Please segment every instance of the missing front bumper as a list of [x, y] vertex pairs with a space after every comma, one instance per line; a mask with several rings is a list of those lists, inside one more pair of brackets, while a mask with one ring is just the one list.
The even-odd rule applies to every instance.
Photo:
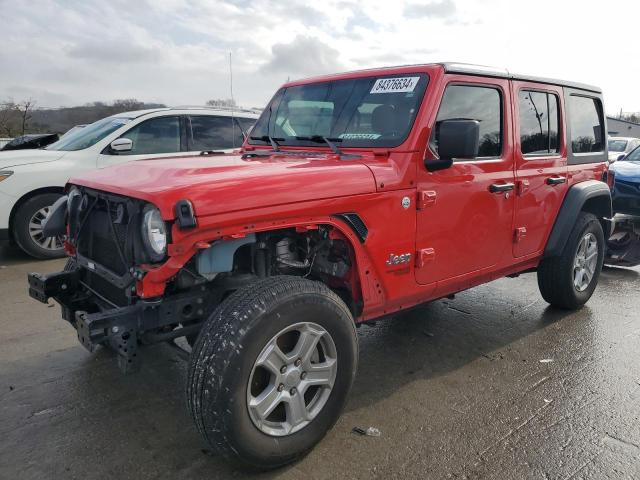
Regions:
[[48, 303], [49, 298], [53, 298], [62, 306], [62, 317], [76, 329], [79, 341], [91, 353], [100, 345], [108, 347], [117, 353], [119, 367], [126, 374], [139, 368], [140, 359], [138, 352], [139, 345], [169, 341], [181, 336], [197, 334], [202, 323], [208, 314], [208, 307], [213, 304], [210, 292], [202, 286], [189, 291], [172, 295], [153, 301], [145, 301], [139, 300], [131, 305], [120, 307], [108, 306], [82, 283], [80, 269], [48, 274], [32, 273], [28, 274], [29, 296], [43, 303]]

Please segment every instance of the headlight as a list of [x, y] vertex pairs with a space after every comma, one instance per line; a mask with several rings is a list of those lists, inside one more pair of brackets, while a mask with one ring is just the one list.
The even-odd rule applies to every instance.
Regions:
[[0, 171], [0, 182], [4, 181], [14, 173], [13, 171]]
[[161, 217], [160, 211], [156, 208], [150, 205], [145, 208], [143, 216], [142, 229], [142, 237], [149, 254], [153, 261], [161, 261], [164, 257], [166, 253], [167, 241], [167, 237], [166, 226]]

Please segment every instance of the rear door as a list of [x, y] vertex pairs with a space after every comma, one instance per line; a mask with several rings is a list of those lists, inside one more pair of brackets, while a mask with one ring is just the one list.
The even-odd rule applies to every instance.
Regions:
[[514, 233], [513, 254], [516, 258], [539, 253], [544, 249], [546, 240], [568, 188], [567, 177], [567, 153], [565, 136], [563, 88], [518, 81], [513, 81], [513, 102], [514, 106], [516, 179], [516, 211], [514, 221]]
[[232, 116], [200, 115], [189, 115], [190, 125], [190, 130], [187, 136], [188, 140], [188, 149], [193, 152], [210, 151], [231, 151], [242, 146], [244, 139], [243, 134], [243, 130]]
[[477, 119], [480, 123], [480, 157], [470, 160], [455, 160], [451, 168], [429, 173], [422, 163], [418, 166], [417, 256], [416, 281], [421, 284], [439, 282], [438, 291], [464, 286], [466, 279], [473, 278], [481, 271], [493, 268], [499, 263], [511, 261], [512, 226], [514, 203], [514, 168], [511, 137], [510, 85], [508, 80], [459, 75], [446, 75], [446, 83], [430, 142], [430, 151], [437, 153], [437, 123], [447, 119]]

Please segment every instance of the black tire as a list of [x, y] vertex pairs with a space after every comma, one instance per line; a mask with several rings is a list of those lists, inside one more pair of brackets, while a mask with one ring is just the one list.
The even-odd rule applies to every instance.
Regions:
[[29, 222], [36, 213], [43, 208], [50, 207], [62, 195], [54, 193], [46, 193], [33, 196], [21, 205], [16, 212], [13, 224], [13, 237], [18, 246], [24, 251], [31, 256], [40, 259], [47, 259], [60, 258], [65, 256], [65, 252], [63, 248], [53, 249], [44, 248], [33, 240], [29, 232]]
[[[271, 469], [290, 463], [301, 457], [320, 441], [337, 420], [343, 408], [356, 373], [358, 353], [355, 325], [349, 310], [342, 300], [324, 284], [297, 277], [281, 276], [268, 278], [236, 291], [219, 305], [202, 328], [191, 355], [188, 373], [186, 394], [188, 407], [199, 430], [211, 447], [225, 457], [259, 469]], [[248, 381], [256, 359], [266, 344], [283, 329], [301, 321], [317, 323], [329, 333], [336, 347], [338, 361], [335, 381], [324, 406], [313, 420], [302, 429], [285, 436], [271, 436], [258, 429], [250, 418], [247, 403]]]
[[[543, 259], [539, 266], [537, 275], [539, 288], [544, 299], [552, 306], [565, 309], [577, 309], [584, 305], [592, 295], [597, 285], [604, 259], [604, 252], [605, 240], [602, 225], [594, 215], [586, 212], [581, 212], [576, 222], [560, 257]], [[585, 290], [579, 291], [574, 284], [574, 264], [580, 241], [589, 233], [593, 234], [597, 241], [598, 254], [596, 268], [588, 286]]]

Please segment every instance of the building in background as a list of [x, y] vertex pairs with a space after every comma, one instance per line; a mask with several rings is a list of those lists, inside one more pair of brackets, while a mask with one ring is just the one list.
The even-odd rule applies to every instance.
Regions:
[[640, 124], [632, 122], [611, 117], [607, 117], [607, 121], [608, 135], [612, 137], [629, 137], [640, 138]]

